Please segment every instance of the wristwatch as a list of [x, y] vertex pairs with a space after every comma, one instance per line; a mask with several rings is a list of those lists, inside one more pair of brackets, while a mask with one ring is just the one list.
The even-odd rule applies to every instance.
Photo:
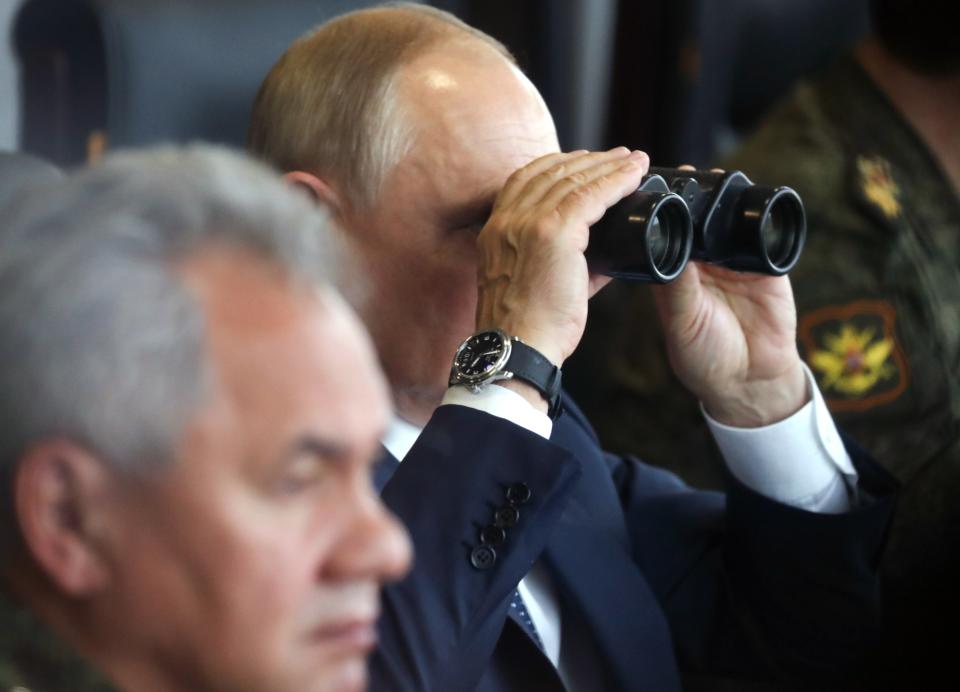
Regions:
[[450, 386], [463, 385], [476, 393], [495, 381], [516, 378], [529, 384], [539, 391], [548, 403], [548, 416], [555, 421], [562, 411], [560, 392], [561, 388], [561, 370], [536, 350], [525, 344], [517, 336], [511, 337], [499, 329], [481, 331], [467, 338], [458, 348], [452, 366], [449, 381]]

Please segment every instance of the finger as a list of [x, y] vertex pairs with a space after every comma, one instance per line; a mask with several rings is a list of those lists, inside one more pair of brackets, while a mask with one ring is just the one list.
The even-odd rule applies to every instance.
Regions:
[[[632, 170], [636, 167], [641, 167], [644, 174], [649, 166], [649, 159], [644, 152], [635, 151], [624, 157], [597, 159], [590, 165], [581, 165], [575, 170], [568, 170], [568, 174], [557, 180], [553, 184], [543, 197], [542, 201], [545, 207], [558, 206], [566, 196], [575, 189], [588, 186], [623, 169]], [[582, 159], [575, 163], [581, 163]]]
[[702, 296], [703, 287], [699, 273], [700, 267], [694, 262], [690, 262], [680, 276], [669, 284], [651, 286], [656, 307], [666, 334], [674, 334], [678, 332], [695, 331], [691, 326], [694, 316], [697, 312]]
[[571, 152], [558, 152], [537, 158], [510, 175], [497, 197], [494, 208], [504, 206], [513, 202], [522, 191], [524, 187], [530, 179], [559, 164], [566, 160], [587, 154], [587, 150], [579, 150]]
[[588, 297], [591, 298], [603, 288], [609, 284], [612, 280], [612, 277], [601, 274], [590, 273], [589, 280]]
[[644, 156], [623, 161], [615, 170], [601, 174], [585, 183], [574, 186], [567, 183], [558, 185], [542, 203], [545, 208], [555, 209], [564, 218], [577, 224], [582, 223], [589, 225], [596, 223], [613, 204], [637, 189], [647, 169], [647, 162]]
[[586, 183], [593, 177], [587, 172], [599, 165], [611, 164], [615, 167], [632, 155], [629, 149], [621, 146], [604, 152], [590, 152], [560, 161], [529, 179], [520, 194], [523, 198], [523, 202], [527, 205], [539, 204], [543, 199], [559, 182], [566, 181], [573, 186]]

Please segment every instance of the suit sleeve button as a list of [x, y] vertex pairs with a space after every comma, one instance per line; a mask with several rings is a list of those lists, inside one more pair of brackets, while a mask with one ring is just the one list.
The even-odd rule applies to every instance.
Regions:
[[493, 525], [489, 525], [480, 530], [480, 540], [483, 545], [496, 546], [502, 544], [506, 539], [506, 532], [503, 528]]
[[495, 511], [494, 518], [494, 525], [502, 529], [507, 529], [511, 528], [517, 524], [519, 520], [519, 510], [512, 506], [504, 506]]
[[471, 551], [470, 560], [473, 567], [479, 570], [486, 570], [493, 566], [496, 561], [496, 551], [491, 547], [487, 545], [481, 545], [476, 547]]
[[528, 486], [524, 483], [517, 483], [509, 486], [506, 491], [506, 497], [509, 503], [513, 505], [521, 505], [529, 501], [532, 494]]

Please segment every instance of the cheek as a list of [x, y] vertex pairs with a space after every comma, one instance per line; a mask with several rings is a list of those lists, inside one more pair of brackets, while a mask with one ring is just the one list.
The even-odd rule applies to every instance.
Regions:
[[175, 573], [168, 575], [168, 582], [178, 582], [182, 591], [186, 591], [211, 627], [221, 630], [220, 637], [243, 639], [263, 631], [289, 626], [296, 616], [297, 605], [304, 600], [315, 579], [318, 557], [323, 548], [316, 535], [310, 536], [310, 517], [305, 510], [238, 492], [236, 497], [211, 499], [205, 511], [194, 513], [192, 520], [181, 522], [180, 529], [170, 542], [171, 566]]
[[218, 567], [219, 577], [233, 595], [233, 612], [238, 614], [251, 611], [260, 614], [255, 617], [280, 620], [293, 618], [298, 604], [306, 598], [306, 593], [315, 585], [320, 553], [323, 553], [322, 538], [313, 533], [303, 512], [267, 510], [259, 513], [248, 512], [226, 537], [230, 551], [224, 555]]
[[312, 535], [302, 513], [254, 512], [246, 513], [243, 529], [226, 531], [222, 534], [215, 562], [210, 565], [212, 588], [219, 590], [218, 596], [209, 600], [208, 605], [217, 611], [208, 614], [217, 631], [207, 633], [219, 642], [214, 660], [206, 667], [222, 675], [229, 675], [231, 671], [247, 671], [251, 678], [265, 675], [282, 679], [298, 667], [296, 659], [309, 629], [311, 612], [317, 595], [322, 536]]
[[127, 516], [122, 559], [118, 560], [113, 591], [109, 595], [117, 632], [123, 632], [131, 647], [147, 647], [169, 666], [183, 669], [189, 676], [205, 680], [223, 679], [235, 671], [257, 672], [281, 670], [300, 633], [299, 618], [314, 583], [318, 551], [304, 540], [303, 520], [249, 500], [226, 502], [208, 492], [205, 505], [189, 502], [167, 503], [167, 512]]
[[[403, 256], [384, 257], [382, 263], [370, 267], [368, 274], [373, 279], [372, 291], [367, 293], [368, 299], [354, 304], [363, 306], [365, 313], [372, 314], [377, 322], [389, 318], [389, 313], [397, 314], [397, 307], [414, 312], [423, 320], [424, 306], [428, 306], [428, 311], [436, 317], [463, 314], [473, 316], [477, 297], [476, 265], [475, 248], [459, 248], [459, 255], [437, 253], [424, 255], [410, 254]], [[388, 309], [383, 306], [395, 306]]]
[[[237, 572], [220, 652], [225, 671], [245, 671], [245, 680], [260, 679], [264, 684], [259, 688], [289, 691], [365, 690], [367, 665], [364, 656], [345, 656], [318, 646], [313, 638], [316, 629], [331, 612], [338, 612], [341, 600], [351, 598], [351, 583], [341, 574], [324, 574], [336, 562], [344, 541], [336, 530], [347, 518], [336, 511], [325, 511], [331, 500], [329, 493], [320, 492], [294, 501], [300, 506], [292, 512], [294, 520], [285, 523], [283, 532], [260, 530], [247, 534], [240, 553], [257, 559], [246, 558], [236, 563]], [[341, 503], [349, 496], [343, 491]]]

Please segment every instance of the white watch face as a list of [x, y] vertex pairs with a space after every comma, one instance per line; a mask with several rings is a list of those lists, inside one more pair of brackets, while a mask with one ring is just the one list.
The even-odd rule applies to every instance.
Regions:
[[453, 370], [456, 377], [460, 382], [469, 383], [477, 383], [482, 382], [502, 368], [509, 358], [511, 349], [511, 341], [504, 333], [497, 330], [491, 330], [476, 334], [467, 339], [459, 348], [455, 357]]

